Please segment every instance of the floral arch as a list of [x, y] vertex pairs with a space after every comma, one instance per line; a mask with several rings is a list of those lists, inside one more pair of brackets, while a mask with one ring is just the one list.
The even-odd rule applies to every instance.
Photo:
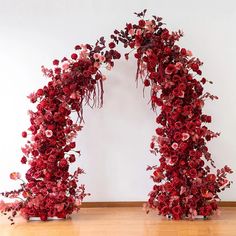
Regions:
[[[15, 203], [6, 203], [1, 200], [0, 211], [4, 214], [10, 214], [9, 218], [12, 222], [14, 217], [18, 212], [27, 219], [36, 216], [43, 220], [53, 217], [65, 218], [73, 212], [79, 210], [82, 201], [87, 194], [84, 185], [78, 185], [79, 176], [84, 172], [79, 166], [74, 173], [68, 173], [69, 165], [75, 162], [80, 152], [76, 150], [75, 137], [82, 127], [83, 119], [83, 107], [86, 105], [102, 107], [103, 103], [103, 84], [106, 78], [101, 70], [102, 66], [109, 70], [114, 66], [114, 62], [122, 57], [116, 48], [119, 43], [131, 51], [124, 56], [127, 60], [132, 53], [137, 61], [137, 69], [136, 80], [142, 81], [144, 88], [150, 89], [150, 103], [153, 110], [159, 107], [161, 111], [156, 118], [157, 127], [151, 140], [150, 151], [157, 156], [157, 166], [148, 166], [154, 185], [146, 205], [147, 210], [152, 209], [157, 210], [162, 215], [172, 215], [174, 219], [193, 218], [197, 215], [210, 216], [217, 210], [218, 193], [230, 186], [231, 182], [226, 178], [227, 173], [232, 173], [231, 169], [227, 166], [212, 172], [210, 166], [215, 168], [213, 159], [206, 145], [211, 139], [220, 135], [208, 129], [204, 123], [211, 123], [211, 116], [202, 113], [202, 109], [207, 98], [213, 100], [218, 98], [203, 90], [204, 83], [213, 83], [203, 78], [201, 68], [202, 62], [197, 58], [193, 57], [191, 51], [179, 47], [176, 43], [183, 35], [181, 31], [171, 32], [165, 27], [160, 17], [153, 16], [150, 20], [144, 19], [146, 10], [140, 13], [135, 13], [139, 19], [137, 23], [127, 23], [123, 30], [115, 30], [107, 47], [103, 36], [94, 45], [86, 44], [75, 46], [75, 50], [69, 58], [65, 57], [61, 60], [53, 60], [53, 69], [41, 68], [48, 81], [47, 85], [30, 94], [28, 98], [35, 104], [36, 111], [30, 111], [30, 126], [27, 131], [22, 132], [22, 136], [28, 140], [22, 149], [23, 155], [21, 159], [21, 164], [28, 164], [29, 168], [25, 176], [27, 182], [22, 182], [18, 190], [1, 193], [4, 197], [16, 198]], [[21, 179], [19, 172], [13, 172], [9, 177], [14, 180]], [[77, 119], [73, 120], [71, 116], [72, 112], [77, 113]]]

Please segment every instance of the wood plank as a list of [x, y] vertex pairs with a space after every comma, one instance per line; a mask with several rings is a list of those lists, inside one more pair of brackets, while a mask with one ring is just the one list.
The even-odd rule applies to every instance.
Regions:
[[186, 221], [188, 220], [179, 221], [169, 220], [164, 217], [160, 216], [154, 212], [147, 214], [139, 207], [126, 207], [114, 208], [83, 208], [79, 213], [72, 215], [71, 219], [67, 220], [40, 222], [28, 222], [19, 217], [16, 218], [16, 225], [10, 226], [6, 217], [0, 216], [0, 235], [3, 236], [95, 236], [93, 235], [100, 236], [236, 236], [236, 208], [227, 207], [222, 209], [221, 216], [214, 216], [208, 220], [204, 220]]

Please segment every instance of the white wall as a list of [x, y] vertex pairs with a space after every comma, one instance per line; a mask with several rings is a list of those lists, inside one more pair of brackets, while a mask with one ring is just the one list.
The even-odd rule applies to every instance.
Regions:
[[[218, 0], [212, 1], [201, 0], [195, 1], [183, 0], [176, 1], [158, 0], [109, 1], [101, 0], [0, 0], [0, 114], [0, 190], [5, 190], [16, 186], [7, 179], [10, 172], [20, 170], [23, 174], [26, 169], [20, 163], [21, 153], [20, 148], [24, 141], [21, 137], [21, 131], [29, 126], [27, 111], [30, 105], [25, 96], [45, 83], [40, 70], [40, 65], [50, 66], [53, 59], [69, 55], [76, 43], [92, 43], [102, 35], [108, 37], [115, 28], [122, 28], [127, 21], [134, 21], [133, 12], [148, 8], [150, 15], [154, 14], [162, 16], [170, 29], [174, 30], [181, 29], [185, 30], [185, 35], [180, 44], [190, 49], [205, 62], [204, 73], [209, 79], [214, 81], [214, 85], [209, 86], [209, 90], [220, 97], [220, 101], [208, 103], [205, 110], [214, 117], [211, 129], [222, 132], [221, 137], [213, 141], [209, 145], [217, 166], [221, 167], [227, 163], [236, 171], [236, 147], [235, 143], [236, 121], [236, 94], [235, 90], [236, 82], [235, 77], [236, 59], [236, 29], [234, 25], [236, 21], [236, 4], [234, 0], [222, 1]], [[78, 162], [88, 173], [80, 180], [87, 185], [87, 190], [93, 194], [88, 201], [120, 201], [145, 200], [152, 185], [149, 175], [145, 170], [146, 165], [155, 163], [155, 157], [149, 154], [149, 142], [155, 128], [155, 117], [147, 105], [147, 100], [142, 98], [142, 88], [137, 89], [134, 80], [136, 66], [134, 61], [127, 62], [121, 60], [109, 75], [110, 79], [105, 83], [105, 102], [102, 110], [94, 110], [86, 109], [85, 117], [86, 121], [85, 127], [78, 138], [78, 145], [82, 152], [82, 157]], [[231, 189], [222, 194], [222, 200], [236, 200], [236, 184]], [[235, 179], [236, 175], [232, 174], [230, 179]]]

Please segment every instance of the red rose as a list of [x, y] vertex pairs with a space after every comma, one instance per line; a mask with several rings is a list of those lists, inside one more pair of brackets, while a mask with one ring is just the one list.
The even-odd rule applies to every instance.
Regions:
[[198, 64], [194, 63], [191, 65], [191, 69], [196, 72], [199, 68]]
[[170, 54], [171, 52], [171, 48], [169, 47], [165, 47], [164, 50], [165, 55], [166, 54]]
[[25, 138], [27, 137], [27, 132], [25, 131], [22, 132], [22, 137]]
[[175, 73], [176, 69], [176, 68], [174, 64], [170, 64], [166, 67], [165, 72], [167, 75], [171, 75], [171, 74]]
[[176, 132], [174, 135], [174, 140], [177, 142], [181, 141], [182, 137], [182, 134], [180, 132]]
[[110, 42], [109, 45], [109, 47], [112, 48], [110, 49], [115, 48], [115, 46], [116, 46], [114, 42]]
[[25, 156], [24, 155], [21, 159], [21, 163], [24, 164], [26, 164], [27, 160]]
[[197, 176], [197, 170], [195, 169], [191, 169], [189, 172], [190, 177], [192, 178], [196, 178]]
[[75, 142], [71, 142], [70, 144], [70, 148], [75, 148], [76, 147], [76, 143]]
[[150, 79], [154, 79], [158, 78], [159, 74], [156, 72], [151, 72], [149, 76]]
[[59, 66], [59, 60], [55, 59], [54, 61], [53, 59], [53, 65], [57, 66], [58, 64]]
[[201, 79], [202, 84], [205, 84], [206, 83], [206, 79], [204, 78]]
[[140, 21], [139, 19], [139, 25], [142, 29], [144, 27], [146, 23], [145, 20], [141, 19]]
[[144, 86], [146, 87], [150, 86], [150, 81], [147, 79], [145, 79], [144, 82]]
[[156, 130], [156, 134], [159, 135], [163, 135], [164, 134], [164, 130], [161, 128], [157, 128]]
[[64, 158], [60, 160], [59, 164], [61, 168], [64, 168], [68, 166], [68, 163], [66, 159]]
[[71, 163], [75, 162], [76, 159], [74, 154], [71, 154], [69, 157], [69, 162]]
[[184, 48], [182, 48], [180, 52], [183, 56], [186, 56], [187, 54], [187, 50]]
[[61, 68], [55, 68], [54, 70], [55, 74], [59, 75], [61, 72]]
[[38, 96], [42, 96], [44, 93], [43, 89], [38, 89], [37, 94]]
[[216, 178], [215, 174], [208, 174], [206, 178], [207, 181], [210, 182], [215, 182]]
[[72, 53], [74, 54], [71, 54], [71, 58], [74, 60], [75, 60], [79, 57], [78, 56], [76, 53]]

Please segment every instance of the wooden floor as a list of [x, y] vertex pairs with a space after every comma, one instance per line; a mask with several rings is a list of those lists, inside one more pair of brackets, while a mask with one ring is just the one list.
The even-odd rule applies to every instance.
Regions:
[[236, 236], [236, 208], [225, 207], [221, 209], [222, 212], [220, 217], [215, 216], [208, 220], [182, 221], [172, 221], [152, 213], [146, 215], [142, 208], [134, 207], [124, 207], [122, 208], [85, 208], [81, 209], [80, 213], [72, 216], [71, 219], [58, 221], [42, 222], [27, 222], [20, 217], [16, 217], [16, 224], [12, 226], [9, 225], [9, 221], [2, 216], [0, 218], [0, 236], [73, 236], [126, 236], [207, 236]]

